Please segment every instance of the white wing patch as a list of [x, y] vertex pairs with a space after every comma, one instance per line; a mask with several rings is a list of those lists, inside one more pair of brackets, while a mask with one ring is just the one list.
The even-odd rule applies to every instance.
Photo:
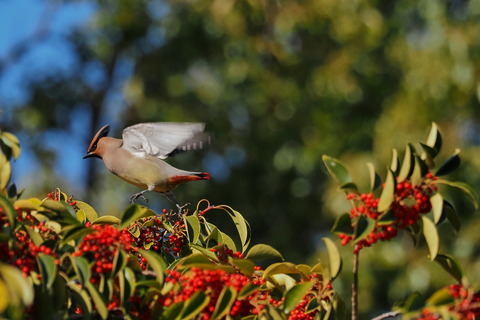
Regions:
[[123, 130], [123, 147], [137, 156], [143, 157], [148, 156], [153, 156], [162, 159], [166, 158], [180, 152], [202, 148], [207, 143], [209, 143], [210, 139], [209, 135], [203, 132], [205, 124], [201, 123], [186, 123], [164, 122], [159, 122], [155, 123], [143, 123], [128, 127]]

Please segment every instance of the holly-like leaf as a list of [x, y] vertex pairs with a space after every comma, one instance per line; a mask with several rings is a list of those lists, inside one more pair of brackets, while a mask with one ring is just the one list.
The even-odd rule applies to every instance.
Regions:
[[387, 211], [390, 207], [394, 199], [395, 186], [396, 186], [394, 174], [392, 170], [388, 170], [387, 179], [386, 177], [385, 185], [380, 196], [379, 202], [378, 204], [377, 211], [381, 213]]
[[445, 254], [438, 254], [435, 259], [435, 263], [436, 262], [455, 279], [458, 283], [462, 283], [463, 273], [462, 268], [455, 258], [449, 255]]
[[325, 237], [323, 238], [322, 239], [326, 246], [328, 254], [329, 259], [329, 263], [330, 277], [333, 279], [337, 277], [341, 270], [342, 266], [342, 260], [340, 254], [340, 253], [337, 247], [331, 239]]
[[396, 175], [400, 169], [400, 162], [398, 156], [398, 152], [396, 149], [392, 149], [392, 158], [390, 166], [390, 168]]
[[354, 228], [353, 228], [350, 216], [348, 213], [344, 213], [338, 217], [337, 218], [331, 230], [331, 232], [335, 234], [339, 234], [342, 233], [350, 236], [354, 234]]
[[398, 181], [401, 182], [408, 178], [411, 174], [414, 168], [414, 154], [413, 147], [409, 144], [407, 144], [403, 162], [398, 176]]
[[436, 256], [437, 256], [439, 249], [439, 238], [438, 231], [436, 227], [434, 222], [427, 217], [423, 215], [422, 216], [423, 228], [423, 232], [430, 254], [430, 260], [434, 261]]
[[435, 150], [435, 154], [432, 156], [434, 157], [440, 152], [442, 145], [442, 138], [439, 130], [437, 124], [433, 122], [433, 123], [425, 144]]
[[105, 215], [98, 218], [93, 221], [92, 222], [93, 225], [119, 225], [121, 224], [121, 220], [118, 218], [114, 216], [109, 215]]
[[453, 155], [446, 159], [445, 162], [441, 164], [438, 170], [436, 171], [435, 176], [441, 176], [446, 175], [454, 171], [460, 166], [461, 162], [461, 160], [459, 156], [460, 150], [461, 149], [456, 149]]
[[108, 309], [106, 304], [105, 301], [100, 293], [94, 285], [89, 281], [85, 283], [85, 286], [89, 293], [93, 301], [95, 306], [98, 313], [102, 319], [107, 319], [108, 315]]
[[248, 252], [246, 256], [247, 259], [256, 260], [263, 260], [267, 259], [278, 260], [284, 261], [283, 257], [279, 251], [268, 245], [264, 244], [258, 244], [254, 246], [248, 251]]
[[444, 200], [443, 206], [443, 210], [445, 213], [447, 219], [455, 230], [456, 232], [460, 231], [461, 225], [461, 223], [457, 213], [455, 209], [452, 204], [451, 205], [448, 201]]
[[436, 291], [428, 298], [426, 302], [426, 306], [440, 306], [448, 304], [453, 302], [454, 300], [451, 294], [447, 288], [443, 288], [441, 289]]
[[8, 199], [1, 195], [0, 196], [0, 207], [3, 208], [3, 211], [6, 215], [9, 222], [12, 227], [12, 229], [15, 228], [16, 222], [16, 217], [17, 215], [15, 210], [11, 203]]
[[207, 306], [210, 300], [210, 299], [206, 294], [204, 291], [197, 291], [191, 298], [186, 301], [181, 315], [181, 319], [194, 319], [196, 315], [198, 315], [203, 309], [203, 308]]
[[120, 228], [124, 228], [129, 226], [132, 222], [141, 218], [152, 216], [155, 216], [155, 212], [144, 206], [139, 205], [135, 204], [131, 204], [133, 205], [128, 206], [126, 210], [124, 212], [121, 221]]
[[333, 178], [337, 181], [340, 186], [345, 185], [352, 182], [351, 176], [346, 168], [339, 160], [323, 154], [322, 159], [328, 171]]
[[215, 310], [211, 317], [213, 319], [220, 319], [230, 312], [231, 307], [237, 296], [236, 292], [232, 287], [228, 286], [224, 286], [220, 295], [218, 298], [215, 308]]
[[96, 220], [98, 217], [98, 215], [94, 208], [87, 203], [82, 201], [78, 201], [77, 199], [76, 204], [76, 206], [82, 211], [83, 211], [87, 220], [91, 222]]
[[369, 171], [370, 181], [370, 191], [372, 192], [378, 188], [381, 184], [381, 180], [380, 176], [376, 173], [373, 163], [369, 162], [367, 165]]
[[285, 296], [284, 307], [284, 312], [288, 314], [289, 313], [297, 306], [308, 291], [312, 288], [313, 284], [313, 282], [305, 282], [296, 285], [287, 292]]
[[145, 257], [151, 269], [155, 272], [157, 281], [162, 284], [164, 280], [164, 275], [166, 271], [167, 267], [167, 265], [165, 261], [162, 257], [155, 253], [151, 251], [148, 251], [140, 249], [139, 252], [143, 257]]
[[38, 266], [39, 264], [41, 274], [42, 276], [42, 283], [44, 283], [45, 284], [47, 289], [51, 289], [52, 286], [55, 280], [57, 266], [56, 268], [55, 259], [53, 256], [40, 253], [37, 256]]
[[479, 199], [477, 194], [474, 189], [465, 183], [456, 181], [440, 180], [440, 179], [436, 181], [436, 184], [444, 184], [453, 187], [457, 188], [463, 191], [470, 199], [476, 210], [479, 206]]
[[280, 263], [275, 263], [266, 268], [263, 274], [263, 278], [266, 279], [271, 276], [279, 274], [297, 274], [301, 273], [296, 267], [296, 265], [292, 263], [288, 262], [278, 262]]
[[200, 222], [197, 215], [192, 215], [188, 216], [184, 215], [184, 220], [188, 237], [190, 243], [196, 244], [199, 238], [200, 234]]
[[360, 216], [355, 227], [355, 243], [356, 243], [366, 238], [372, 231], [375, 227], [375, 220], [366, 217], [362, 215], [363, 216]]
[[441, 221], [443, 210], [443, 205], [444, 201], [442, 195], [439, 193], [437, 193], [431, 197], [430, 200], [432, 206], [433, 218], [434, 223], [437, 224]]

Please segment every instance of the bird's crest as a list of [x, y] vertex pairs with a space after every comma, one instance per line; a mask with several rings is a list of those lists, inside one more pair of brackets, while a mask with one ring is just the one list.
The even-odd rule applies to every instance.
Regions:
[[97, 144], [100, 139], [108, 135], [108, 134], [110, 130], [110, 126], [108, 124], [99, 129], [99, 130], [94, 137], [91, 142], [88, 149], [88, 153], [95, 151], [97, 148]]

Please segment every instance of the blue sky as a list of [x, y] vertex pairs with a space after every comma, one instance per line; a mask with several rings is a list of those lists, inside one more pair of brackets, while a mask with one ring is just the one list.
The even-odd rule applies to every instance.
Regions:
[[[0, 62], [8, 65], [0, 75], [0, 122], [7, 121], [15, 116], [15, 106], [28, 102], [30, 93], [25, 83], [26, 78], [30, 79], [55, 73], [68, 73], [72, 66], [76, 61], [76, 54], [65, 38], [72, 30], [87, 27], [95, 12], [95, 6], [93, 2], [87, 1], [75, 1], [69, 2], [29, 0], [0, 0]], [[64, 173], [65, 183], [72, 186], [78, 185], [78, 181], [83, 181], [84, 168], [82, 164], [83, 146], [85, 139], [84, 135], [66, 135], [53, 131], [47, 133], [45, 141], [46, 147], [55, 150], [62, 148], [62, 152], [58, 154], [58, 171]], [[35, 159], [28, 145], [28, 137], [18, 134], [22, 144], [22, 155], [14, 165], [14, 180], [21, 188], [25, 178], [38, 173]], [[26, 53], [19, 58], [10, 56], [14, 47], [34, 37], [40, 27], [48, 28], [46, 32], [47, 36], [38, 42], [33, 42]], [[72, 121], [72, 132], [82, 132], [79, 127], [82, 121]], [[86, 115], [79, 107], [72, 118], [79, 120]], [[81, 191], [82, 187], [78, 186], [77, 192]]]

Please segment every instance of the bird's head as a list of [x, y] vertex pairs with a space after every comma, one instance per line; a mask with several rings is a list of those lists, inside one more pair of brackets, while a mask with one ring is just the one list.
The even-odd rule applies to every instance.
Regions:
[[110, 130], [110, 126], [108, 124], [104, 126], [96, 133], [96, 134], [92, 140], [87, 151], [87, 154], [82, 158], [84, 159], [92, 157], [96, 157], [101, 159], [102, 152], [101, 148], [97, 148], [98, 146], [99, 141], [103, 138], [107, 136]]

